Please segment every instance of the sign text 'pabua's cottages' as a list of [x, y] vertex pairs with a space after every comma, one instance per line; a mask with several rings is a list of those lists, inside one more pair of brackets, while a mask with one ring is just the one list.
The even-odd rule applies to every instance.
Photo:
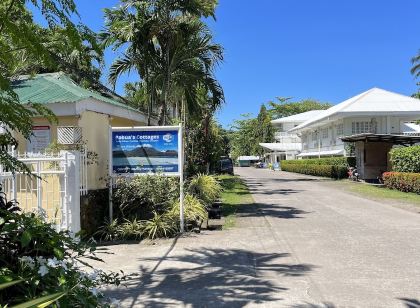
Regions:
[[[352, 155], [356, 155], [358, 169], [362, 179], [376, 179], [381, 173], [390, 169], [389, 156], [389, 150], [396, 145], [409, 145], [420, 141], [420, 127], [412, 122], [420, 119], [420, 100], [377, 88], [373, 88], [332, 107], [322, 112], [301, 124], [291, 129], [288, 133], [296, 133], [300, 135], [302, 144], [302, 152], [297, 156], [302, 158]], [[345, 142], [355, 143], [355, 153], [346, 153], [350, 148], [345, 146]]]

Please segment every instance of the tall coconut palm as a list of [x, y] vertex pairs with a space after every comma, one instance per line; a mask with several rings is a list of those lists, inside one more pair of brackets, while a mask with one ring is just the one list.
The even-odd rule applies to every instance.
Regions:
[[209, 30], [199, 18], [203, 16], [208, 16], [214, 13], [215, 0], [202, 1], [192, 0], [187, 1], [175, 0], [170, 1], [164, 0], [145, 1], [125, 0], [120, 8], [105, 11], [106, 19], [106, 31], [101, 35], [105, 45], [113, 46], [115, 50], [127, 45], [126, 49], [122, 54], [111, 66], [109, 77], [110, 82], [114, 85], [121, 74], [135, 70], [146, 83], [153, 86], [149, 94], [154, 93], [158, 95], [157, 102], [160, 108], [159, 117], [159, 125], [165, 125], [167, 118], [167, 108], [175, 103], [174, 99], [175, 93], [182, 93], [181, 100], [185, 99], [188, 106], [188, 111], [192, 111], [197, 100], [193, 99], [199, 86], [208, 83], [207, 87], [216, 89], [213, 74], [213, 68], [222, 58], [222, 48], [218, 45], [212, 43], [212, 37]]

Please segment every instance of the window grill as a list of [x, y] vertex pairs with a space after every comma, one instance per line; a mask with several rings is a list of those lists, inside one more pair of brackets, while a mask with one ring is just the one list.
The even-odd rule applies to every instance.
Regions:
[[57, 127], [57, 141], [59, 144], [70, 145], [77, 144], [81, 142], [82, 140], [82, 129], [81, 127], [73, 126], [60, 126], [62, 127]]

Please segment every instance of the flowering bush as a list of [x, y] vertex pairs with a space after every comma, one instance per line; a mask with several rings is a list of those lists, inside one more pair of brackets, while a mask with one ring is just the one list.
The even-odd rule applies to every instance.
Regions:
[[386, 172], [383, 174], [383, 178], [385, 186], [391, 189], [399, 190], [405, 192], [412, 192], [420, 194], [420, 173], [415, 173], [393, 172]]
[[67, 231], [57, 232], [52, 224], [44, 222], [42, 218], [33, 213], [20, 213], [18, 208], [5, 201], [4, 195], [0, 195], [0, 306], [11, 306], [38, 299], [47, 298], [53, 307], [116, 307], [119, 303], [115, 300], [108, 300], [98, 289], [107, 284], [113, 284], [117, 285], [126, 278], [123, 273], [107, 273], [91, 268], [85, 260], [100, 260], [96, 254], [96, 250], [92, 243], [80, 242]]

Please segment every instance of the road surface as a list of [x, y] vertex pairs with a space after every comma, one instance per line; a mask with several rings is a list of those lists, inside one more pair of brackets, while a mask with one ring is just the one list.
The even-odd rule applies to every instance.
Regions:
[[130, 281], [129, 286], [108, 291], [109, 295], [122, 299], [125, 307], [323, 307], [420, 307], [420, 215], [346, 193], [325, 181], [313, 177], [251, 168], [240, 168], [235, 171], [246, 181], [257, 205], [244, 207], [240, 214], [235, 228], [223, 231], [206, 231], [202, 234], [162, 241], [155, 245], [148, 244], [111, 246], [116, 255], [107, 257], [106, 269], [122, 269], [126, 272], [140, 273], [140, 278]]

